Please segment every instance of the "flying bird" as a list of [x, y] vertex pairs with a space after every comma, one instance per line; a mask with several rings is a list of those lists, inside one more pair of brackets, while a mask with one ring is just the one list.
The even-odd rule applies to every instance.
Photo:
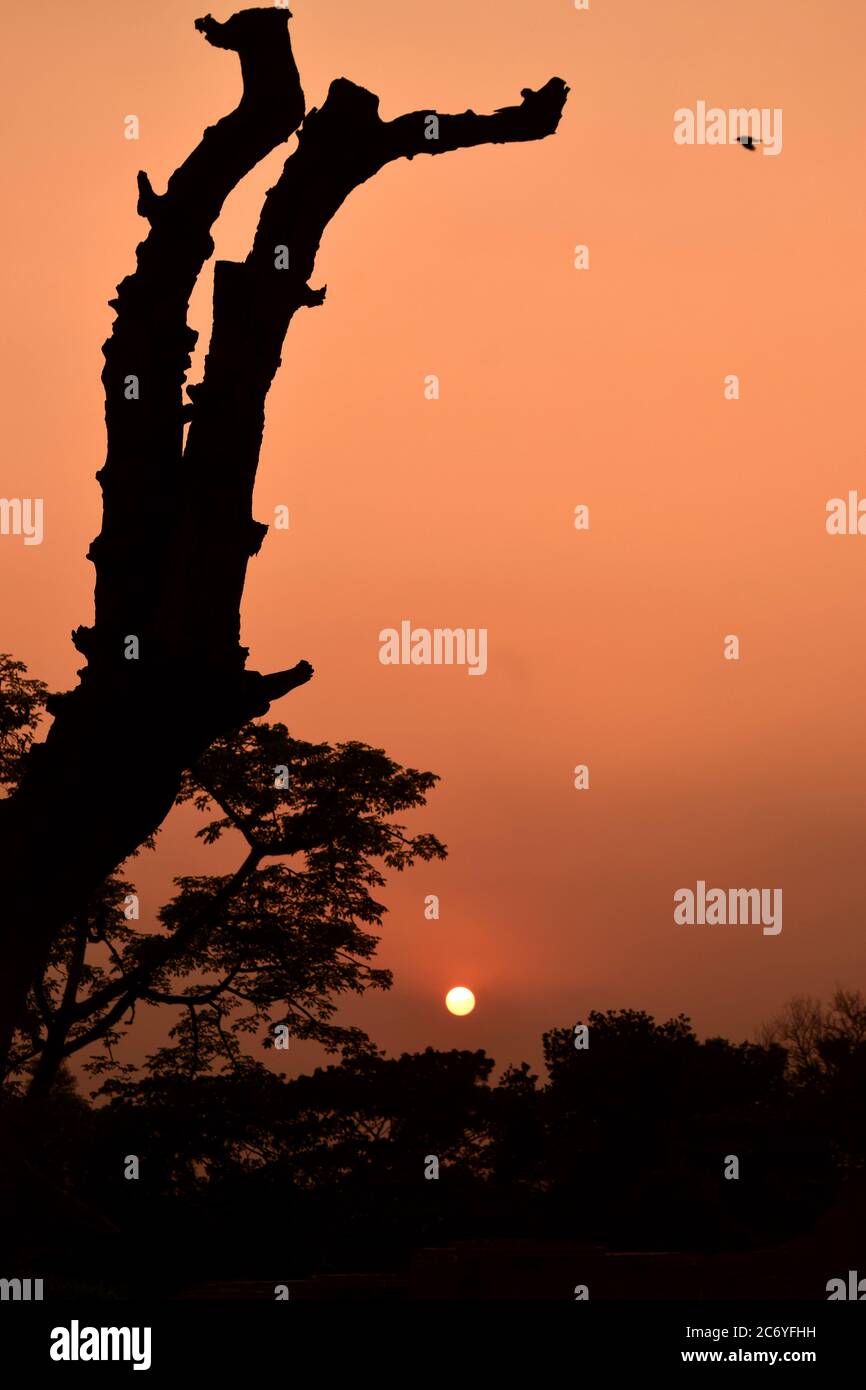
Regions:
[[737, 142], [741, 144], [746, 149], [751, 150], [755, 150], [761, 142], [756, 140], [751, 135], [745, 136], [737, 136]]

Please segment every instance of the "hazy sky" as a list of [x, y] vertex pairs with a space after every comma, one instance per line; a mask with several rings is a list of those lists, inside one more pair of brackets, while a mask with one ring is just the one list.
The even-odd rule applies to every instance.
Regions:
[[[863, 63], [866, 11], [848, 0], [594, 1], [585, 13], [566, 0], [440, 0], [435, 7], [401, 0], [293, 0], [292, 36], [309, 106], [322, 103], [331, 77], [346, 76], [379, 93], [384, 118], [415, 109], [492, 111], [560, 74], [572, 90], [558, 135], [541, 143], [487, 148], [393, 165], [352, 196], [326, 233], [313, 284], [328, 284], [326, 305], [295, 318], [271, 396], [254, 514], [267, 522], [280, 502], [290, 506], [291, 530], [271, 533], [249, 571], [243, 633], [257, 670], [312, 661], [316, 678], [272, 710], [302, 739], [361, 739], [443, 779], [414, 827], [434, 829], [450, 846], [449, 861], [395, 879], [380, 960], [396, 972], [392, 993], [354, 1002], [345, 1014], [389, 1049], [483, 1045], [501, 1062], [538, 1057], [540, 1032], [609, 1006], [690, 1013], [699, 1029], [743, 1037], [792, 994], [863, 985], [866, 537], [829, 537], [826, 500], [866, 486], [861, 412], [864, 304]], [[234, 106], [240, 86], [236, 56], [211, 49], [192, 27], [202, 0], [152, 0], [145, 6], [52, 0], [6, 13], [7, 68], [0, 95], [6, 149], [2, 243], [4, 445], [0, 494], [46, 499], [43, 545], [0, 536], [0, 644], [58, 689], [71, 684], [79, 660], [68, 633], [91, 616], [92, 568], [83, 556], [100, 523], [96, 471], [104, 459], [100, 350], [113, 316], [107, 305], [146, 228], [135, 214], [135, 171], [146, 168], [158, 192], [207, 124]], [[783, 149], [775, 158], [729, 146], [676, 146], [673, 111], [696, 103], [782, 109]], [[489, 629], [489, 671], [380, 665], [378, 631], [400, 623]], [[673, 892], [696, 883], [784, 890], [784, 930], [675, 925]], [[137, 875], [147, 918], [176, 873], [221, 868], [230, 861], [192, 844], [190, 816], [169, 823], [155, 864]], [[285, 149], [242, 184], [216, 227], [218, 255], [242, 257]], [[459, 982], [477, 991], [475, 1015], [455, 1021], [441, 1007], [445, 989]], [[189, 319], [207, 341], [212, 262], [194, 296]], [[424, 920], [425, 894], [441, 895], [441, 921]], [[723, 638], [739, 635], [741, 660], [723, 660]], [[573, 789], [575, 764], [590, 765], [590, 790]], [[590, 531], [574, 531], [574, 506], [590, 506]], [[739, 374], [741, 399], [724, 400], [726, 374]], [[590, 270], [574, 269], [575, 244], [590, 246]], [[123, 139], [123, 118], [140, 118], [140, 141]], [[424, 399], [427, 374], [440, 375], [441, 399]]]

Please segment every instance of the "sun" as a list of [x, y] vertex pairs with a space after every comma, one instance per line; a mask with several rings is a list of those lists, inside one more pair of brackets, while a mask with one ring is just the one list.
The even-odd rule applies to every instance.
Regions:
[[476, 1001], [473, 992], [465, 986], [456, 986], [449, 990], [445, 997], [446, 1008], [453, 1014], [459, 1016], [466, 1016], [474, 1010]]

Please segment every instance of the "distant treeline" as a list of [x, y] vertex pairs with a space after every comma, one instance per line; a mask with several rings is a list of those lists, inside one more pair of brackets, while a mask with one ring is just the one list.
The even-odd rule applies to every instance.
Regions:
[[639, 1010], [601, 1012], [544, 1035], [545, 1081], [523, 1064], [492, 1080], [495, 1064], [484, 1052], [432, 1050], [389, 1059], [367, 1046], [312, 1074], [285, 1081], [256, 1061], [222, 1074], [187, 1077], [168, 1065], [106, 1082], [104, 1104], [92, 1106], [76, 1093], [66, 1073], [48, 1096], [34, 1101], [6, 1091], [3, 1116], [15, 1140], [15, 1160], [31, 1174], [30, 1198], [17, 1213], [19, 1257], [61, 1277], [124, 1295], [157, 1281], [164, 1293], [205, 1278], [285, 1278], [332, 1270], [398, 1269], [413, 1249], [460, 1239], [520, 1237], [590, 1242], [614, 1249], [718, 1251], [772, 1244], [806, 1231], [866, 1156], [866, 1007], [859, 995], [839, 993], [828, 1008], [796, 999], [754, 1044], [699, 1038], [684, 1015], [661, 1023]]

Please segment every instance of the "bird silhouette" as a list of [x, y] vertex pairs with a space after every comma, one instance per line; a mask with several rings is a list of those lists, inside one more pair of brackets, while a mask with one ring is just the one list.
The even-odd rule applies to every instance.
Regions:
[[751, 150], [755, 150], [761, 142], [756, 140], [750, 135], [744, 136], [742, 135], [737, 137], [737, 142], [741, 144], [746, 149]]

